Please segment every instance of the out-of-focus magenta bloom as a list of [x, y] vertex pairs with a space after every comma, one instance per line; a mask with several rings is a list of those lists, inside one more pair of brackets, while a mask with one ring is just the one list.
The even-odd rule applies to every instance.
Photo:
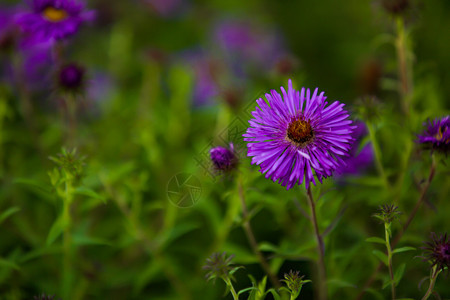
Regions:
[[355, 122], [356, 128], [352, 135], [355, 140], [349, 152], [350, 156], [344, 159], [346, 165], [336, 173], [337, 177], [344, 175], [356, 175], [360, 174], [372, 164], [374, 159], [374, 154], [372, 144], [368, 143], [359, 151], [360, 146], [363, 138], [367, 135], [367, 128], [363, 122]]
[[259, 106], [252, 112], [253, 118], [249, 120], [250, 126], [244, 135], [244, 141], [248, 142], [248, 156], [252, 157], [252, 164], [260, 165], [260, 172], [265, 173], [265, 177], [281, 184], [289, 189], [296, 185], [301, 185], [305, 180], [305, 185], [308, 189], [310, 182], [316, 184], [315, 177], [322, 183], [322, 179], [331, 176], [338, 169], [345, 165], [343, 159], [348, 156], [354, 140], [352, 136], [355, 126], [352, 126], [352, 121], [348, 119], [349, 115], [343, 108], [344, 104], [334, 101], [329, 106], [323, 91], [319, 93], [317, 87], [312, 94], [309, 89], [302, 88], [301, 92], [294, 89], [290, 79], [288, 89], [281, 88], [282, 96], [275, 90], [265, 95], [267, 102], [261, 98], [256, 101]]
[[181, 55], [181, 61], [194, 71], [193, 103], [195, 107], [210, 105], [214, 103], [212, 99], [219, 94], [219, 88], [218, 84], [221, 68], [214, 58], [210, 56], [202, 50], [195, 49], [187, 51]]
[[75, 34], [83, 23], [94, 19], [94, 12], [85, 10], [84, 2], [80, 0], [30, 0], [30, 11], [18, 13], [16, 17], [16, 22], [28, 37], [30, 43], [36, 43], [60, 40], [66, 38]]
[[52, 54], [52, 49], [51, 44], [47, 42], [48, 43], [42, 43], [34, 47], [22, 50], [22, 54], [24, 59], [23, 70], [23, 75], [25, 80], [29, 88], [36, 90], [42, 90], [48, 88], [50, 88], [51, 84], [52, 74], [52, 69], [54, 65], [54, 60]]
[[182, 10], [182, 9], [184, 5], [184, 1], [182, 0], [145, 0], [146, 3], [152, 7], [157, 14], [163, 17], [169, 17], [175, 15]]
[[273, 67], [280, 59], [286, 55], [282, 40], [280, 36], [275, 30], [271, 30], [257, 24], [251, 23], [247, 21], [235, 20], [227, 20], [221, 22], [215, 27], [214, 36], [220, 47], [224, 51], [226, 56], [230, 56], [236, 66], [241, 68], [243, 63], [247, 64], [250, 63], [257, 66], [260, 69]]
[[427, 148], [438, 151], [443, 153], [448, 154], [450, 150], [450, 116], [447, 116], [440, 119], [438, 117], [433, 121], [429, 121], [423, 125], [427, 128], [422, 134], [418, 136], [418, 141], [416, 142], [423, 144]]
[[9, 8], [0, 7], [0, 51], [8, 49], [12, 47], [15, 41], [16, 27], [14, 23], [14, 14], [15, 14], [13, 9]]

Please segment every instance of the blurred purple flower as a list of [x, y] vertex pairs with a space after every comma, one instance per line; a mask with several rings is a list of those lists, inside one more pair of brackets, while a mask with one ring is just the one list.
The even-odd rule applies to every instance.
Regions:
[[350, 156], [344, 159], [346, 166], [339, 170], [339, 172], [335, 175], [338, 177], [345, 175], [356, 175], [360, 174], [372, 164], [374, 159], [374, 154], [372, 144], [368, 143], [359, 151], [358, 150], [364, 137], [367, 135], [367, 128], [363, 122], [355, 122], [355, 130], [352, 135], [355, 140], [349, 152]]
[[94, 20], [94, 12], [85, 10], [85, 4], [79, 0], [30, 0], [29, 4], [31, 11], [18, 13], [16, 17], [16, 22], [20, 27], [28, 36], [28, 42], [32, 44], [51, 41], [60, 40], [66, 38], [75, 34], [83, 22]]
[[40, 90], [51, 87], [52, 72], [54, 65], [54, 60], [52, 54], [52, 47], [50, 43], [42, 43], [34, 47], [22, 50], [23, 60], [24, 58], [23, 67], [23, 73], [22, 75], [28, 86], [30, 88], [34, 90]]
[[274, 30], [268, 29], [257, 24], [246, 21], [238, 20], [227, 20], [221, 22], [215, 27], [214, 34], [214, 38], [218, 43], [221, 49], [228, 55], [230, 55], [237, 68], [242, 67], [242, 63], [249, 63], [255, 65], [258, 69], [269, 68], [273, 68], [280, 58], [287, 57], [280, 34]]
[[193, 102], [194, 106], [204, 106], [213, 104], [213, 98], [219, 94], [218, 78], [221, 71], [221, 67], [215, 59], [202, 50], [194, 49], [185, 52], [181, 54], [181, 59], [183, 63], [188, 65], [194, 72]]
[[266, 173], [265, 177], [273, 180], [290, 189], [296, 184], [301, 185], [305, 180], [305, 185], [308, 189], [310, 182], [316, 184], [314, 176], [321, 182], [323, 178], [329, 177], [344, 164], [343, 158], [347, 157], [354, 140], [352, 136], [355, 127], [351, 125], [352, 121], [348, 119], [349, 115], [347, 111], [343, 109], [344, 105], [336, 101], [327, 106], [327, 102], [323, 92], [319, 93], [317, 87], [312, 94], [309, 89], [302, 88], [301, 92], [293, 89], [291, 79], [287, 91], [281, 87], [282, 96], [276, 91], [272, 89], [271, 94], [266, 94], [267, 102], [261, 98], [256, 101], [259, 106], [252, 113], [254, 118], [249, 120], [250, 126], [244, 135], [244, 141], [248, 142], [248, 156], [252, 156], [252, 164], [257, 164], [261, 166], [260, 173]]
[[86, 97], [90, 103], [95, 103], [99, 104], [105, 101], [110, 95], [113, 89], [114, 85], [113, 79], [107, 73], [96, 71], [91, 78], [87, 80], [87, 86]]
[[174, 15], [181, 11], [181, 10], [184, 6], [184, 1], [182, 0], [145, 0], [146, 3], [152, 7], [155, 12], [159, 15], [163, 17], [169, 17]]
[[10, 49], [14, 44], [15, 39], [17, 31], [14, 21], [15, 10], [11, 8], [0, 7], [0, 51]]
[[416, 142], [423, 144], [427, 148], [441, 152], [447, 154], [450, 150], [450, 116], [447, 116], [440, 119], [436, 118], [433, 122], [429, 121], [423, 125], [427, 128], [422, 134], [418, 136], [418, 141]]

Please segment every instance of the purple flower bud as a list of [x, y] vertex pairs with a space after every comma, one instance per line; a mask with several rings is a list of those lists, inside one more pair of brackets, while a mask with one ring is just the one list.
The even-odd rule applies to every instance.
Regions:
[[68, 64], [64, 66], [59, 70], [58, 79], [58, 83], [60, 87], [64, 90], [71, 91], [79, 91], [82, 87], [84, 83], [84, 74], [85, 72], [83, 68], [75, 64]]
[[233, 144], [230, 144], [230, 148], [226, 148], [219, 146], [211, 149], [210, 152], [211, 159], [213, 163], [215, 170], [218, 171], [224, 172], [231, 171], [235, 169], [238, 163], [238, 160], [234, 151], [234, 147]]

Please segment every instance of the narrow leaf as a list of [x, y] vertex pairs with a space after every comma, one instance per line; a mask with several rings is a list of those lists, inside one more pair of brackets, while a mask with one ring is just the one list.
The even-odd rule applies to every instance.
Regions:
[[408, 247], [403, 247], [395, 249], [392, 253], [394, 253], [392, 254], [404, 252], [408, 251], [415, 250], [417, 249], [413, 247], [409, 247], [407, 246]]
[[404, 263], [400, 265], [395, 272], [394, 277], [395, 285], [397, 286], [404, 274], [405, 268], [406, 265]]
[[62, 233], [64, 229], [64, 225], [62, 221], [62, 218], [58, 218], [54, 223], [51, 228], [47, 237], [46, 243], [47, 245], [51, 245]]
[[17, 270], [20, 270], [19, 266], [15, 263], [11, 261], [0, 258], [0, 266], [9, 268]]
[[382, 239], [378, 237], [372, 237], [368, 238], [365, 240], [366, 242], [377, 243], [384, 244], [386, 243], [385, 240]]
[[12, 207], [8, 209], [1, 214], [0, 215], [0, 224], [8, 218], [8, 217], [17, 212], [21, 210], [20, 209], [19, 207]]
[[378, 250], [373, 250], [372, 253], [378, 258], [387, 266], [388, 264], [388, 258], [386, 254]]

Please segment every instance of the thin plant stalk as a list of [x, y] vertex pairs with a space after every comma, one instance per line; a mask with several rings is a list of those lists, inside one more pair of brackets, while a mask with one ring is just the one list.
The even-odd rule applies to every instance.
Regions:
[[224, 280], [230, 289], [231, 292], [234, 300], [239, 300], [238, 295], [235, 290], [233, 286], [229, 277], [225, 277]]
[[390, 223], [385, 223], [385, 242], [387, 250], [388, 264], [389, 274], [391, 282], [391, 289], [392, 299], [394, 300], [396, 297], [395, 284], [394, 280], [394, 276], [392, 260], [393, 253], [392, 252], [390, 241]]
[[433, 292], [436, 280], [440, 272], [440, 269], [439, 271], [436, 264], [431, 270], [430, 279], [430, 283], [428, 288], [425, 294], [422, 299], [423, 300], [427, 300]]
[[71, 291], [71, 287], [73, 276], [73, 261], [72, 257], [73, 253], [72, 248], [72, 243], [71, 226], [72, 220], [71, 216], [70, 209], [73, 199], [73, 189], [72, 184], [73, 179], [72, 175], [65, 171], [65, 189], [63, 201], [62, 223], [64, 228], [63, 235], [63, 282], [62, 286], [63, 290], [63, 294], [65, 298], [69, 298]]
[[67, 94], [64, 98], [64, 102], [66, 107], [67, 113], [66, 115], [67, 119], [66, 123], [67, 125], [67, 135], [66, 139], [67, 143], [71, 146], [74, 146], [77, 127], [77, 104], [76, 102], [77, 100], [75, 96], [71, 94]]
[[399, 88], [399, 92], [402, 99], [402, 109], [407, 116], [409, 113], [409, 99], [411, 92], [412, 82], [411, 84], [410, 69], [410, 65], [408, 61], [408, 54], [409, 56], [408, 47], [407, 34], [405, 28], [404, 21], [402, 17], [398, 17], [396, 20], [397, 30], [397, 36], [395, 44], [397, 52], [398, 67], [399, 81], [400, 79]]
[[382, 178], [383, 179], [383, 183], [386, 188], [389, 188], [389, 184], [382, 162], [382, 157], [380, 147], [378, 143], [378, 141], [375, 134], [375, 130], [373, 125], [371, 122], [367, 122], [367, 126], [369, 134], [370, 140], [371, 140], [375, 156], [375, 161], [377, 170]]
[[323, 239], [320, 233], [317, 220], [315, 203], [311, 191], [311, 186], [307, 190], [307, 196], [308, 200], [311, 210], [311, 222], [314, 228], [314, 232], [316, 237], [318, 250], [319, 254], [318, 263], [319, 285], [319, 300], [326, 300], [327, 298], [326, 272], [325, 264], [324, 260], [325, 252]]
[[[407, 220], [402, 229], [395, 237], [392, 243], [392, 247], [395, 247], [399, 242], [402, 237], [412, 222], [417, 212], [421, 206], [425, 199], [425, 195], [429, 188], [433, 179], [436, 169], [436, 163], [434, 155], [432, 155], [432, 166], [431, 164], [429, 175], [427, 180], [421, 191], [420, 196], [413, 209], [409, 215]], [[376, 269], [374, 271], [369, 278], [365, 283], [361, 291], [356, 299], [361, 300], [365, 293], [368, 288], [372, 285], [375, 280], [376, 276], [383, 266], [384, 265], [380, 262]]]
[[277, 288], [281, 288], [281, 285], [277, 278], [270, 268], [270, 267], [266, 260], [259, 249], [258, 244], [255, 237], [251, 227], [248, 209], [245, 200], [245, 195], [241, 176], [239, 177], [238, 184], [239, 196], [241, 203], [243, 215], [243, 221], [244, 219], [243, 225], [247, 238], [254, 253], [257, 257], [259, 261], [261, 266], [267, 275], [272, 284]]

